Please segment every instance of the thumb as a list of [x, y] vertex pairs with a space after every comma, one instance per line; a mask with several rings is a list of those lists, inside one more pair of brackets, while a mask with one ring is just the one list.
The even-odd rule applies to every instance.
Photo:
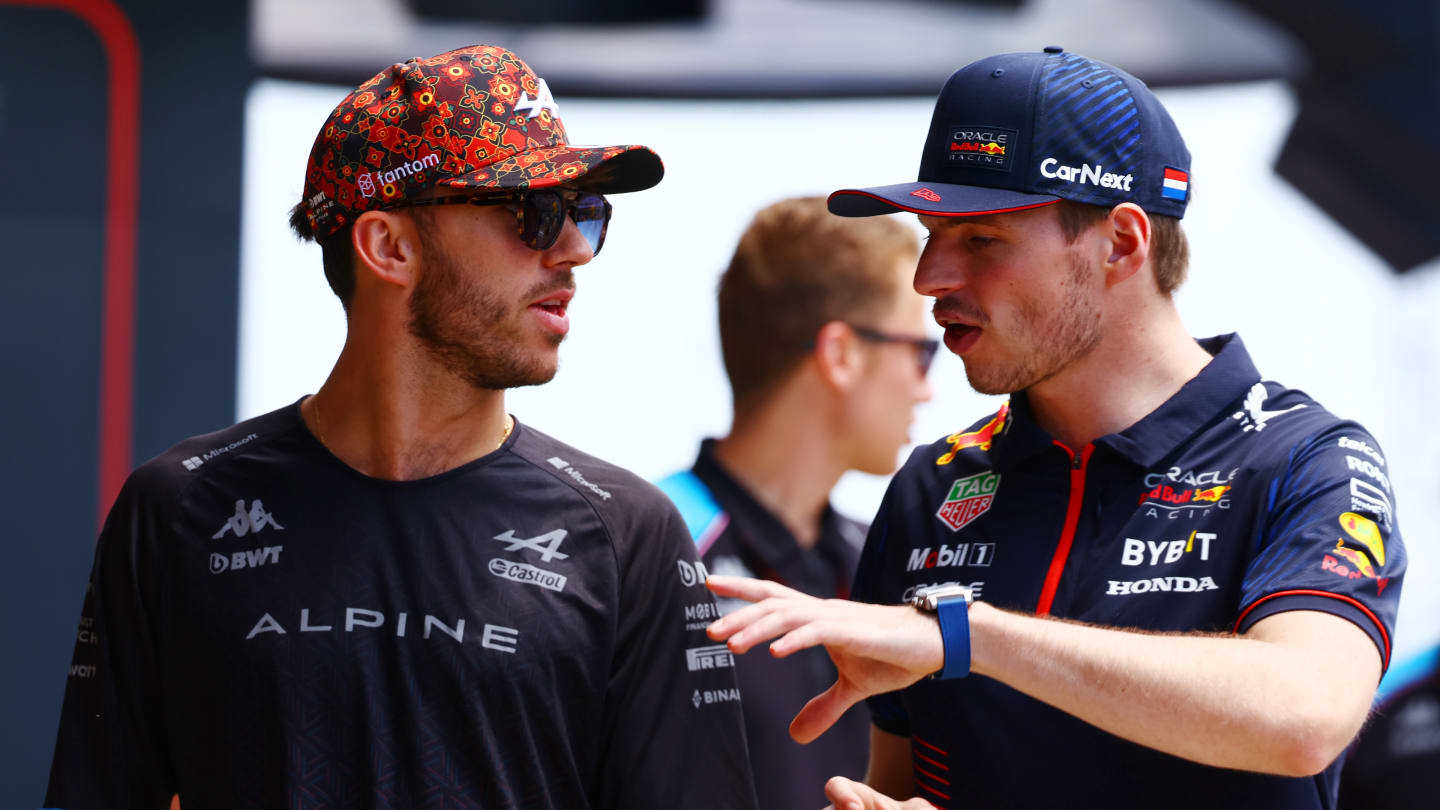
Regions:
[[811, 742], [832, 726], [845, 712], [862, 698], [863, 694], [838, 680], [823, 693], [810, 700], [794, 718], [790, 726], [790, 735], [798, 742], [804, 744]]

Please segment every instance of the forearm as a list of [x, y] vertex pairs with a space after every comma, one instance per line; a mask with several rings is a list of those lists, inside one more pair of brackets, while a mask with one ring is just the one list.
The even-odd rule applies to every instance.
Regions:
[[[1020, 691], [1125, 739], [1205, 764], [1287, 775], [1306, 775], [1322, 769], [1344, 748], [1363, 720], [1368, 699], [1357, 695], [1356, 666], [1338, 663], [1338, 676], [1308, 648], [1250, 637], [1194, 634], [1153, 634], [1096, 627], [1006, 612], [980, 602], [971, 607], [972, 671], [998, 679]], [[1337, 649], [1356, 649], [1351, 638]]]

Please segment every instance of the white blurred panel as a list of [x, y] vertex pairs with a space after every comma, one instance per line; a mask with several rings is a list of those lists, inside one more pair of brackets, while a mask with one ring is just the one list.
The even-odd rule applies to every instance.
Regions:
[[[737, 102], [567, 100], [561, 96], [564, 120], [577, 143], [645, 143], [662, 155], [668, 174], [657, 190], [612, 197], [616, 210], [603, 255], [577, 273], [580, 290], [571, 309], [572, 329], [555, 382], [510, 393], [509, 408], [518, 418], [651, 479], [690, 464], [700, 437], [724, 433], [730, 405], [716, 335], [714, 293], [736, 238], [756, 209], [781, 197], [913, 179], [933, 99]], [[1440, 385], [1440, 279], [1433, 270], [1401, 280], [1269, 169], [1294, 113], [1294, 99], [1283, 84], [1267, 83], [1160, 92], [1192, 150], [1194, 203], [1185, 221], [1193, 249], [1192, 275], [1177, 299], [1195, 335], [1240, 331], [1265, 376], [1308, 391], [1335, 413], [1362, 421], [1382, 442], [1399, 496], [1399, 512], [1412, 558], [1396, 645], [1400, 657], [1435, 638], [1440, 610], [1440, 546], [1433, 527], [1440, 524], [1440, 438], [1429, 426]], [[343, 340], [344, 320], [322, 277], [318, 247], [297, 243], [286, 228], [287, 211], [300, 197], [305, 161], [315, 131], [346, 89], [269, 81], [257, 82], [248, 101], [238, 416], [245, 418], [291, 402], [321, 384]], [[937, 397], [920, 410], [912, 438], [928, 443], [993, 411], [998, 401], [969, 391], [960, 361], [943, 352], [931, 373]], [[838, 509], [868, 518], [882, 495], [886, 479], [851, 473], [835, 492]]]

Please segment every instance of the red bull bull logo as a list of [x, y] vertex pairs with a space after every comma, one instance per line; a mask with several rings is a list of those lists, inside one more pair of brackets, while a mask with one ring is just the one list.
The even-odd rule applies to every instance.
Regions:
[[1196, 489], [1194, 492], [1194, 500], [1198, 502], [1204, 502], [1217, 503], [1232, 488], [1229, 486], [1222, 485], [1204, 489]]
[[1342, 528], [1350, 538], [1361, 544], [1379, 566], [1384, 566], [1386, 557], [1382, 535], [1377, 525], [1369, 519], [1353, 512], [1345, 512], [1338, 518]]
[[991, 449], [996, 435], [1003, 432], [1008, 416], [1009, 404], [1007, 400], [992, 419], [979, 429], [975, 431], [953, 434], [946, 439], [952, 448], [937, 458], [936, 465], [941, 466], [949, 464], [960, 450], [975, 447], [987, 452]]

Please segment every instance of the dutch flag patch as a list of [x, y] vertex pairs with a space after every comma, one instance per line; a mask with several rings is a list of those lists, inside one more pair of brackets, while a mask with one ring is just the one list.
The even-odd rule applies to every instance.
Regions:
[[1186, 201], [1188, 193], [1188, 173], [1175, 168], [1165, 167], [1163, 183], [1161, 194], [1163, 198]]

